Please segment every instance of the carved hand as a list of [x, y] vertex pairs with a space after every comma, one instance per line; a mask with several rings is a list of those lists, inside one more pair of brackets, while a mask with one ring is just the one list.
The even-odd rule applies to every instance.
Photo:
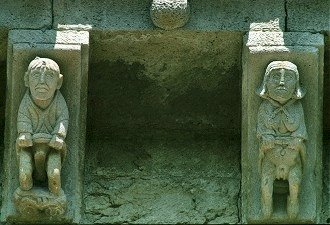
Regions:
[[64, 140], [63, 138], [55, 134], [52, 138], [50, 142], [49, 141], [49, 146], [57, 150], [61, 150], [63, 148]]
[[18, 139], [18, 145], [21, 147], [29, 147], [33, 145], [32, 141], [32, 137], [30, 133], [20, 133]]
[[270, 149], [274, 148], [275, 144], [275, 140], [274, 137], [270, 136], [266, 136], [262, 137], [261, 147], [260, 147], [262, 151], [266, 151]]
[[300, 148], [302, 143], [303, 143], [303, 140], [300, 138], [294, 138], [290, 143], [288, 147], [288, 148], [296, 150], [300, 150], [298, 149]]

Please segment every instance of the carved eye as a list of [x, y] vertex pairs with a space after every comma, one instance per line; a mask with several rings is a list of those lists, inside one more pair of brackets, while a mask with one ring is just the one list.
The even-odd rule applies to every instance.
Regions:
[[30, 75], [34, 78], [39, 78], [41, 74], [40, 72], [34, 72]]
[[281, 75], [280, 72], [274, 72], [271, 77], [271, 80], [275, 81], [279, 81], [281, 79]]
[[289, 81], [295, 81], [295, 74], [291, 73], [293, 72], [290, 72], [286, 73], [286, 80]]
[[46, 72], [45, 75], [46, 79], [53, 79], [54, 77], [54, 73], [52, 72]]

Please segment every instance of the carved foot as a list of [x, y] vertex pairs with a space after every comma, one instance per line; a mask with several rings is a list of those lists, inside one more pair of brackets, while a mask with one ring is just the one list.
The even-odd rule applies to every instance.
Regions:
[[290, 195], [287, 200], [287, 209], [288, 217], [291, 219], [293, 219], [297, 217], [299, 210], [299, 204], [297, 199], [293, 200], [291, 200]]

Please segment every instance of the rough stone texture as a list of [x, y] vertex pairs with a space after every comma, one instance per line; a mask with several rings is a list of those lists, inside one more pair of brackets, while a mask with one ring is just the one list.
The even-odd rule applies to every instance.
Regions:
[[[247, 35], [243, 55], [242, 108], [242, 214], [243, 222], [264, 222], [260, 214], [260, 178], [258, 172], [258, 145], [256, 135], [256, 129], [257, 109], [260, 104], [261, 100], [254, 92], [260, 84], [264, 75], [265, 69], [269, 62], [276, 60], [287, 60], [296, 64], [300, 75], [300, 80], [307, 93], [302, 101], [305, 117], [305, 121], [309, 138], [306, 142], [307, 154], [307, 163], [302, 180], [302, 185], [300, 196], [300, 211], [297, 220], [290, 220], [282, 214], [281, 210], [274, 212], [274, 216], [266, 222], [318, 222], [321, 208], [322, 184], [322, 124], [323, 70], [323, 36], [319, 34], [310, 34], [292, 33], [288, 35], [284, 34], [280, 37], [284, 40], [283, 44], [274, 45], [272, 41], [262, 41], [262, 39], [271, 40], [279, 38], [278, 34], [272, 32], [264, 33], [258, 38], [259, 33], [252, 32]], [[300, 39], [301, 36], [311, 40], [304, 44]], [[291, 38], [299, 41], [290, 41]], [[282, 41], [274, 41], [276, 44]], [[283, 206], [277, 208], [282, 210]], [[266, 43], [261, 46], [260, 43]]]
[[[193, 0], [189, 2], [191, 6], [191, 17], [185, 28], [189, 29], [206, 30], [220, 30], [243, 31], [249, 31], [251, 26], [254, 28], [259, 27], [265, 30], [274, 31], [284, 30], [285, 24], [285, 15], [284, 0], [274, 1], [270, 0], [264, 1], [260, 0], [248, 1], [241, 0], [235, 1], [235, 5], [232, 0]], [[273, 22], [277, 20], [280, 22]]]
[[0, 4], [0, 28], [3, 27], [10, 29], [25, 29], [23, 28], [32, 29], [50, 29], [52, 25], [52, 1], [37, 0], [33, 1], [25, 0], [20, 1], [16, 0], [3, 0]]
[[151, 18], [154, 24], [159, 27], [166, 30], [170, 30], [182, 27], [186, 24], [189, 19], [190, 13], [190, 7], [187, 0], [153, 0], [150, 11]]
[[240, 180], [239, 154], [240, 150], [239, 137], [228, 137], [210, 136], [206, 139], [203, 133], [176, 132], [171, 134], [165, 131], [162, 135], [157, 134], [149, 136], [135, 134], [124, 138], [112, 137], [103, 140], [99, 139], [89, 141], [86, 154], [85, 180], [86, 182], [84, 199], [85, 213], [84, 224], [133, 223], [168, 223], [172, 224], [179, 223], [195, 223], [199, 224], [208, 223], [239, 223], [239, 211], [238, 206], [239, 202]]
[[125, 1], [112, 0], [108, 1], [99, 1], [96, 5], [94, 1], [86, 0], [75, 1], [57, 0], [53, 1], [54, 18], [53, 27], [56, 28], [62, 25], [76, 25], [78, 24], [87, 25], [96, 30], [103, 30], [110, 29], [119, 30], [126, 29], [124, 30], [144, 29], [154, 27], [150, 18], [150, 8], [151, 0]]
[[287, 31], [297, 31], [303, 32], [301, 31], [320, 32], [325, 31], [330, 32], [330, 17], [329, 0], [306, 0], [302, 2], [294, 0], [287, 0], [286, 6], [287, 12]]
[[152, 129], [215, 130], [220, 133], [239, 135], [240, 125], [240, 66], [242, 38], [241, 33], [214, 32], [203, 33], [193, 32], [162, 32], [112, 32], [105, 35], [94, 35], [92, 40], [93, 50], [91, 54], [91, 62], [92, 74], [89, 80], [89, 95], [88, 132], [92, 135], [101, 136], [105, 133], [121, 133], [128, 129]]
[[[220, 30], [241, 31], [248, 31], [251, 27], [257, 27], [268, 30], [284, 30], [285, 24], [285, 15], [284, 0], [279, 0], [275, 1], [271, 0], [255, 0], [251, 1], [241, 0], [235, 1], [235, 5], [232, 0], [190, 0], [191, 13], [190, 20], [183, 29], [200, 30], [206, 31], [211, 30], [216, 31]], [[94, 30], [136, 30], [153, 29], [155, 28], [150, 17], [150, 12], [151, 0], [130, 1], [129, 4], [125, 1], [112, 0], [110, 1], [102, 1], [96, 4], [92, 1], [86, 0], [76, 1], [54, 0], [54, 21], [53, 28], [64, 27], [70, 27], [69, 24], [77, 28], [77, 24], [87, 25]]]
[[85, 127], [88, 61], [89, 54], [88, 49], [89, 39], [88, 32], [65, 31], [59, 32], [53, 31], [41, 32], [43, 31], [20, 30], [18, 31], [11, 31], [9, 34], [8, 75], [7, 85], [6, 118], [4, 169], [6, 176], [3, 183], [4, 194], [1, 215], [1, 221], [12, 221], [28, 223], [49, 222], [53, 218], [41, 217], [25, 217], [17, 214], [13, 205], [13, 195], [14, 191], [18, 186], [18, 169], [15, 150], [15, 143], [17, 135], [16, 125], [17, 113], [20, 101], [25, 92], [23, 77], [29, 62], [37, 56], [52, 58], [58, 63], [62, 74], [64, 74], [64, 82], [61, 91], [66, 100], [69, 110], [70, 117], [74, 125], [70, 127], [70, 132], [66, 138], [66, 142], [68, 149], [67, 159], [64, 163], [62, 173], [62, 187], [68, 198], [68, 209], [66, 215], [57, 220], [64, 222], [72, 221], [78, 223], [80, 219], [80, 210], [82, 190], [82, 170], [84, 154], [85, 134]]

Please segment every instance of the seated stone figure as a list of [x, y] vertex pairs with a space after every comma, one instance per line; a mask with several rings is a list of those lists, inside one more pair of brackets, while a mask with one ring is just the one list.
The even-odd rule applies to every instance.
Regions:
[[262, 209], [264, 217], [268, 218], [272, 216], [273, 208], [273, 184], [276, 179], [287, 180], [289, 185], [289, 195], [287, 201], [287, 213], [290, 218], [295, 218], [299, 211], [299, 204], [298, 197], [302, 176], [302, 168], [305, 162], [306, 151], [304, 141], [307, 140], [307, 133], [304, 118], [304, 113], [300, 99], [305, 95], [299, 84], [299, 74], [296, 65], [288, 61], [273, 61], [268, 66], [265, 73], [263, 82], [258, 92], [259, 96], [264, 99], [259, 108], [257, 126], [257, 136], [260, 142], [259, 149], [259, 165], [261, 173], [261, 185]]
[[17, 122], [18, 136], [16, 144], [16, 148], [19, 165], [19, 181], [21, 190], [27, 191], [32, 189], [34, 182], [42, 183], [48, 180], [48, 187], [50, 192], [55, 195], [59, 195], [61, 190], [61, 167], [63, 159], [66, 153], [66, 146], [64, 140], [67, 134], [69, 118], [68, 109], [65, 101], [59, 90], [62, 84], [63, 76], [60, 72], [58, 64], [54, 61], [50, 59], [37, 57], [29, 63], [24, 79], [27, 90], [22, 100], [19, 108]]

